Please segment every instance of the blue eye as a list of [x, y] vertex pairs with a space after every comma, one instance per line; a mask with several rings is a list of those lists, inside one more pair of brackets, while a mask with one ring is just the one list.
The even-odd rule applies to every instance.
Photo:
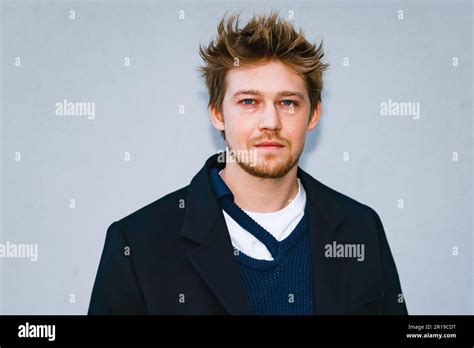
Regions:
[[[253, 99], [247, 98], [241, 101], [241, 103], [242, 101], [244, 105], [252, 105], [253, 101]], [[249, 102], [251, 103], [246, 103]]]
[[[293, 100], [283, 100], [284, 105], [286, 106], [290, 106], [295, 104]], [[289, 102], [289, 104], [287, 103], [284, 102]]]

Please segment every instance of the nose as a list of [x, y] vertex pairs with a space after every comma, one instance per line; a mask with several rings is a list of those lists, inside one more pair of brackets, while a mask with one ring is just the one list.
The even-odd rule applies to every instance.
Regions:
[[281, 121], [280, 116], [276, 107], [276, 106], [269, 102], [262, 111], [261, 116], [260, 114], [259, 122], [258, 126], [259, 130], [266, 130], [277, 131], [281, 130]]

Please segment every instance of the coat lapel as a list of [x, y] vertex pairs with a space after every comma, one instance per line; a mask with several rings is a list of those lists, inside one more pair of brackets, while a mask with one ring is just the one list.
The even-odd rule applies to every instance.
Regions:
[[251, 314], [242, 283], [240, 272], [234, 258], [233, 250], [223, 215], [216, 222], [213, 228], [212, 233], [216, 235], [215, 239], [202, 245], [189, 255], [191, 261], [197, 270], [229, 314], [236, 315], [247, 315]]
[[313, 278], [313, 295], [316, 315], [338, 315], [345, 314], [349, 282], [349, 268], [344, 266], [348, 264], [344, 259], [330, 258], [325, 257], [325, 245], [330, 244], [334, 241], [340, 240], [339, 234], [337, 229], [344, 219], [344, 213], [342, 208], [332, 195], [330, 189], [299, 168], [298, 171], [298, 176], [301, 180], [307, 194], [307, 203], [309, 207], [310, 214], [309, 219], [311, 239], [311, 254]]
[[234, 251], [224, 217], [212, 190], [208, 175], [208, 171], [211, 166], [217, 166], [217, 154], [210, 158], [196, 175], [191, 182], [189, 188], [185, 218], [180, 234], [185, 237], [194, 241], [199, 245], [188, 248], [188, 257], [202, 278], [213, 292], [228, 313], [232, 315], [247, 315], [251, 314], [244, 290], [239, 268], [235, 260]]

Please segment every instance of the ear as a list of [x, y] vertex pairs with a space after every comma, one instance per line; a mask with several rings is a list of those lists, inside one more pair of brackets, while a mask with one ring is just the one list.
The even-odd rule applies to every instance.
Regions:
[[221, 131], [225, 130], [224, 123], [224, 119], [222, 113], [218, 111], [216, 107], [215, 107], [213, 103], [209, 108], [211, 121], [213, 125], [216, 129]]
[[321, 103], [322, 102], [318, 102], [310, 118], [307, 129], [308, 131], [314, 129], [319, 121], [322, 108]]

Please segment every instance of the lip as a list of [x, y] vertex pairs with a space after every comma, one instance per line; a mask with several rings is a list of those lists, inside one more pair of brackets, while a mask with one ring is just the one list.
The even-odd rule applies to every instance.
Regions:
[[270, 141], [264, 141], [266, 142], [262, 142], [255, 145], [256, 147], [273, 148], [277, 148], [284, 147], [284, 145], [280, 144], [281, 143]]

